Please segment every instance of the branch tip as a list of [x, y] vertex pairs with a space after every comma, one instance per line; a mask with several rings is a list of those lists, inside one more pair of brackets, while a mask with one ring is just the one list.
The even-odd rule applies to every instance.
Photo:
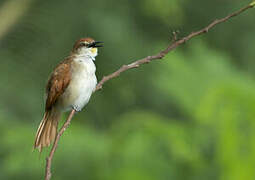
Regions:
[[172, 33], [173, 35], [172, 42], [173, 42], [177, 41], [178, 37], [178, 35], [180, 32], [178, 29], [177, 31], [173, 31]]

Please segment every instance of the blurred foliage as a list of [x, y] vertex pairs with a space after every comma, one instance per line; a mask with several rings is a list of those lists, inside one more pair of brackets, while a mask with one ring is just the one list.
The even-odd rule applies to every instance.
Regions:
[[250, 4], [251, 6], [255, 6], [255, 1], [253, 0]]
[[[195, 38], [173, 52], [163, 59], [124, 73], [120, 77], [107, 82], [102, 90], [94, 94], [85, 109], [75, 116], [70, 127], [63, 135], [53, 161], [53, 180], [73, 179], [118, 180], [141, 179], [152, 180], [184, 179], [195, 180], [199, 179], [216, 180], [255, 180], [255, 110], [255, 82], [253, 77], [255, 73], [254, 48], [255, 36], [254, 11], [250, 10], [226, 23], [219, 25], [204, 36]], [[42, 179], [44, 172], [45, 158], [49, 151], [47, 148], [41, 155], [32, 151], [34, 136], [38, 125], [42, 117], [44, 107], [44, 86], [51, 71], [55, 65], [68, 55], [74, 41], [81, 37], [90, 36], [105, 43], [105, 47], [100, 50], [96, 63], [98, 79], [112, 72], [122, 65], [139, 58], [154, 54], [166, 46], [170, 42], [171, 31], [178, 29], [181, 37], [206, 25], [212, 20], [221, 17], [250, 3], [250, 1], [234, 1], [222, 0], [210, 1], [166, 0], [116, 1], [112, 0], [104, 1], [96, 0], [92, 1], [78, 0], [74, 1], [20, 0], [0, 0], [0, 58], [0, 100], [0, 179]]]

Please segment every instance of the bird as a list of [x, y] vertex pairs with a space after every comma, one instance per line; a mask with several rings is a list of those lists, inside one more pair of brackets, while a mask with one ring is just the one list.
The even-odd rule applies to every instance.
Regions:
[[97, 83], [97, 78], [95, 74], [96, 70], [96, 67], [94, 63], [95, 59], [98, 54], [98, 48], [103, 46], [102, 41], [96, 41], [88, 36], [87, 38], [82, 38], [76, 41], [69, 55], [61, 62], [56, 66], [51, 74], [46, 86], [46, 97], [45, 108], [43, 118], [40, 123], [36, 133], [34, 145], [34, 149], [38, 149], [40, 153], [44, 147], [48, 147], [54, 141], [57, 134], [58, 127], [58, 123], [60, 119], [62, 113], [67, 111], [74, 110], [77, 112], [81, 111], [84, 106], [88, 103], [92, 94], [96, 87]]

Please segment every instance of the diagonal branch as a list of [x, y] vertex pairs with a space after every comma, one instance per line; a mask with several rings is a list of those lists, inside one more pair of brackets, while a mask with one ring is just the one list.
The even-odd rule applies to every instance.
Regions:
[[[101, 81], [97, 84], [96, 90], [102, 89], [103, 84], [111, 79], [112, 79], [120, 75], [120, 73], [121, 73], [130, 69], [136, 68], [143, 64], [145, 64], [149, 63], [154, 60], [158, 60], [163, 58], [170, 52], [179, 46], [183, 44], [194, 37], [208, 32], [210, 29], [219, 24], [227, 21], [231, 18], [236, 16], [253, 7], [255, 6], [251, 4], [247, 6], [233, 13], [232, 13], [225, 17], [221, 19], [217, 19], [215, 20], [207, 26], [200, 30], [195, 32], [190, 33], [189, 35], [177, 41], [175, 40], [165, 49], [161, 51], [157, 54], [156, 55], [148, 56], [144, 58], [133, 62], [127, 65], [124, 65], [116, 71], [108, 75], [103, 77]], [[174, 32], [174, 39], [176, 39], [176, 35]]]
[[[173, 42], [163, 50], [158, 53], [155, 55], [149, 56], [138, 60], [131, 63], [127, 65], [124, 65], [116, 71], [108, 75], [103, 77], [101, 81], [97, 84], [95, 91], [102, 89], [103, 84], [108, 81], [114, 78], [119, 76], [122, 72], [129, 70], [129, 69], [138, 68], [140, 65], [149, 63], [154, 60], [159, 60], [163, 58], [170, 52], [179, 46], [183, 44], [194, 37], [206, 33], [215, 26], [219, 24], [227, 21], [233, 17], [234, 17], [255, 6], [255, 3], [251, 3], [251, 4], [235, 12], [230, 14], [227, 16], [223, 18], [214, 20], [214, 21], [207, 26], [200, 30], [195, 32], [190, 33], [190, 34], [183, 38], [179, 40], [177, 40], [177, 38], [176, 33], [172, 33], [174, 34]], [[76, 110], [72, 110], [69, 115], [67, 120], [61, 128], [56, 137], [49, 155], [46, 159], [46, 161], [45, 180], [50, 180], [51, 176], [51, 168], [52, 160], [61, 136], [69, 125], [70, 125], [71, 120]]]
[[45, 176], [45, 180], [50, 180], [51, 178], [51, 166], [53, 157], [59, 142], [60, 138], [68, 126], [69, 126], [73, 116], [74, 115], [76, 111], [74, 110], [72, 110], [69, 115], [66, 121], [61, 128], [59, 132], [58, 132], [53, 144], [52, 148], [49, 155], [46, 159], [46, 163]]

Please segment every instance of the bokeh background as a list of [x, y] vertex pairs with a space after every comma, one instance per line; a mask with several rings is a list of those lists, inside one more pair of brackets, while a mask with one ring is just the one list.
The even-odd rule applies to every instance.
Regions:
[[[254, 48], [255, 38], [254, 9], [249, 11], [212, 29], [209, 33], [195, 38], [178, 48], [161, 61], [156, 61], [124, 73], [119, 77], [106, 83], [103, 90], [95, 93], [86, 107], [75, 116], [70, 126], [61, 138], [53, 163], [53, 180], [71, 179], [106, 180], [164, 180], [175, 179], [196, 180], [200, 179], [213, 180], [255, 180], [255, 54]], [[49, 151], [49, 147], [41, 154], [32, 151], [34, 137], [44, 111], [44, 88], [50, 73], [55, 66], [68, 55], [75, 41], [79, 38], [89, 36], [105, 43], [105, 47], [100, 50], [96, 62], [98, 79], [118, 69], [121, 65], [158, 52], [169, 44], [172, 31], [179, 30], [179, 37], [183, 37], [193, 31], [198, 30], [212, 21], [249, 4], [250, 0], [218, 0], [210, 1], [198, 0], [194, 1], [184, 0], [141, 0], [137, 1], [95, 0], [91, 1], [81, 0], [72, 1], [68, 0], [0, 0], [0, 180], [42, 179], [44, 175], [45, 158]], [[62, 122], [68, 116], [64, 114]]]

